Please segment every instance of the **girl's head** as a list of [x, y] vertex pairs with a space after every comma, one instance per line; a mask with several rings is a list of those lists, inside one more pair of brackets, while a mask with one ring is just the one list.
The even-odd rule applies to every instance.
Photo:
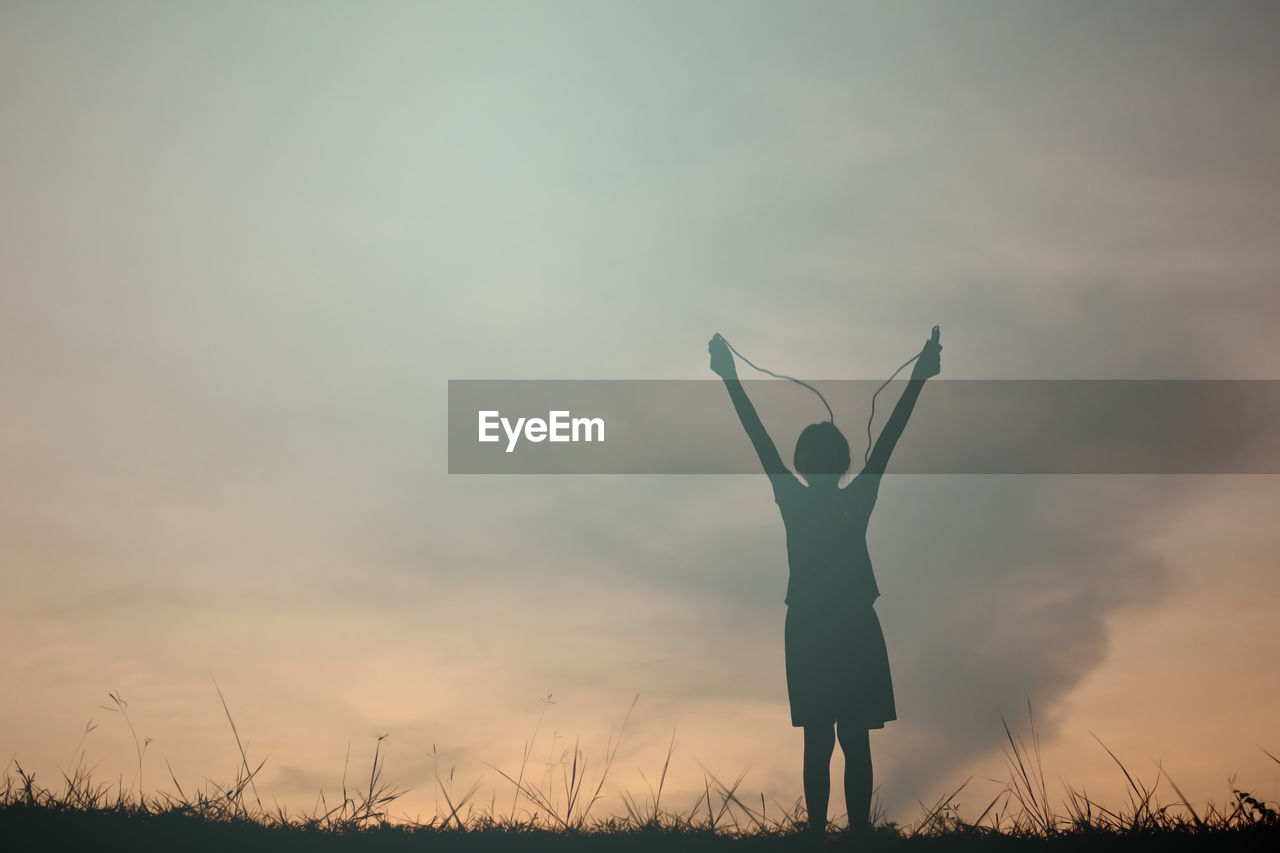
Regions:
[[848, 470], [851, 462], [848, 442], [833, 422], [828, 421], [809, 425], [803, 430], [797, 442], [793, 461], [796, 471], [812, 484], [815, 476], [842, 477]]

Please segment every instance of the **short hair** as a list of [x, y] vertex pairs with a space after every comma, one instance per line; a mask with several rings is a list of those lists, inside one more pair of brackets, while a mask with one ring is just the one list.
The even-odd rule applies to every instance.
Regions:
[[796, 471], [807, 479], [810, 475], [823, 474], [842, 476], [849, 470], [851, 461], [848, 442], [833, 422], [827, 421], [809, 425], [802, 431], [797, 442], [793, 460]]

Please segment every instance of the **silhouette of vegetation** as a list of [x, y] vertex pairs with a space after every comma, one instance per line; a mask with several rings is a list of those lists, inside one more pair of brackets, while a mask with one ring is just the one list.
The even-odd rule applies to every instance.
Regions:
[[[801, 797], [788, 807], [755, 800], [742, 789], [745, 771], [729, 781], [704, 768], [704, 791], [685, 809], [664, 807], [662, 795], [675, 746], [674, 736], [647, 798], [623, 791], [624, 815], [593, 816], [591, 806], [599, 800], [627, 723], [609, 740], [598, 781], [587, 781], [588, 760], [578, 742], [540, 776], [527, 771], [542, 718], [525, 746], [517, 775], [493, 768], [516, 792], [506, 815], [497, 812], [497, 791], [487, 808], [475, 805], [478, 781], [459, 797], [453, 790], [453, 773], [434, 776], [440, 805], [429, 819], [392, 815], [392, 805], [407, 791], [384, 782], [383, 735], [377, 738], [369, 777], [349, 786], [344, 767], [341, 800], [331, 805], [322, 791], [311, 811], [292, 814], [281, 806], [265, 807], [255, 788], [265, 761], [249, 762], [225, 702], [221, 700], [240, 752], [236, 775], [223, 785], [209, 780], [198, 790], [185, 790], [170, 769], [171, 791], [144, 792], [140, 762], [136, 782], [98, 783], [86, 766], [82, 738], [70, 767], [53, 787], [45, 787], [14, 758], [0, 786], [0, 843], [6, 850], [369, 850], [692, 850], [838, 850], [1099, 849], [1130, 851], [1152, 849], [1275, 849], [1280, 839], [1280, 807], [1233, 785], [1227, 805], [1192, 808], [1162, 768], [1155, 782], [1142, 782], [1102, 743], [1130, 787], [1127, 804], [1107, 807], [1068, 785], [1058, 806], [1049, 794], [1033, 719], [1028, 743], [1003, 720], [1009, 781], [974, 821], [963, 818], [956, 801], [968, 781], [930, 805], [921, 804], [921, 817], [911, 824], [892, 824], [879, 809], [869, 829], [859, 832], [833, 830], [820, 841], [807, 832]], [[1155, 797], [1162, 776], [1178, 798], [1162, 805]], [[128, 711], [117, 691], [108, 710]], [[146, 748], [126, 718], [140, 756]]]

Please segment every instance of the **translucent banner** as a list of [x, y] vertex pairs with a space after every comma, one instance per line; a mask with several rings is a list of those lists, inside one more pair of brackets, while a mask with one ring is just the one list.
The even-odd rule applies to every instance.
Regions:
[[[1280, 380], [944, 380], [926, 381], [886, 470], [894, 474], [1280, 474]], [[717, 380], [451, 380], [448, 385], [448, 454], [451, 474], [759, 474], [761, 466], [722, 381]], [[790, 465], [797, 437], [807, 424], [828, 419], [819, 398], [794, 383], [776, 380], [752, 380], [741, 383], [785, 462]], [[849, 442], [854, 473], [863, 465], [872, 395], [881, 383], [871, 380], [813, 380], [835, 413], [836, 423]], [[877, 398], [870, 440], [874, 442], [908, 384], [901, 380], [886, 386]]]

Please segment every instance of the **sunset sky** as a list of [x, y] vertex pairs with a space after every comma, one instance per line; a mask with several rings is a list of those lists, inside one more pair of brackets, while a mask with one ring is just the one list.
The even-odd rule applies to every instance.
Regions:
[[[0, 551], [0, 753], [52, 784], [82, 749], [101, 780], [136, 784], [138, 760], [126, 720], [102, 707], [118, 692], [145, 748], [143, 786], [229, 780], [241, 761], [214, 683], [223, 692], [266, 797], [300, 809], [340, 787], [349, 744], [352, 776], [367, 775], [376, 737], [385, 734], [386, 779], [410, 789], [396, 813], [433, 814], [436, 772], [506, 814], [514, 791], [489, 764], [513, 773], [541, 717], [530, 768], [540, 777], [579, 737], [592, 773], [637, 695], [599, 813], [620, 813], [619, 791], [646, 796], [675, 733], [664, 804], [687, 809], [704, 787], [704, 769], [789, 807], [800, 794], [800, 731], [790, 727], [782, 665], [786, 542], [766, 480], [756, 476], [459, 476], [446, 473], [448, 379], [709, 379], [706, 340], [719, 330], [756, 363], [810, 379], [883, 379], [941, 325], [945, 379], [1280, 379], [1280, 6], [1267, 2], [600, 3], [4, 2], [0, 2]], [[1280, 684], [1278, 476], [887, 476], [869, 534], [900, 717], [871, 736], [881, 804], [900, 821], [973, 776], [959, 804], [974, 817], [1006, 780], [1001, 715], [1025, 735], [1030, 700], [1052, 795], [1066, 781], [1104, 802], [1123, 803], [1126, 782], [1098, 738], [1147, 782], [1161, 765], [1196, 806], [1240, 788], [1280, 798]], [[726, 442], [746, 442], [723, 389], [706, 386], [723, 400]], [[860, 454], [865, 410], [837, 413]], [[816, 398], [797, 388], [795, 404], [821, 417]], [[796, 435], [780, 430], [777, 444], [789, 460]]]

